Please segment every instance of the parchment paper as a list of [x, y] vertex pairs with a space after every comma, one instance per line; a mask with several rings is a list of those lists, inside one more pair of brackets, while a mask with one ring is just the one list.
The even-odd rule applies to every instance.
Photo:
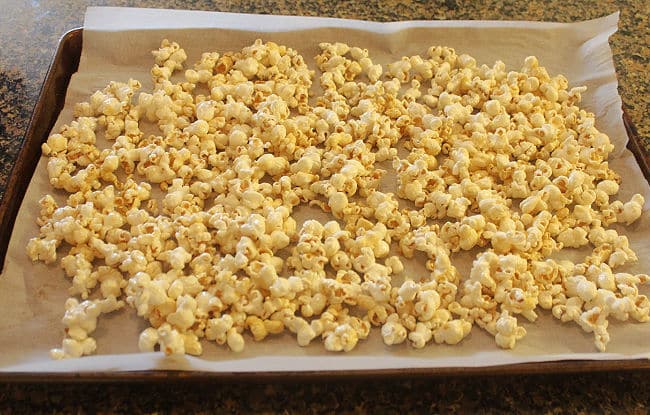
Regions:
[[[270, 40], [296, 48], [312, 66], [319, 41], [340, 41], [369, 49], [374, 60], [382, 63], [410, 54], [424, 54], [430, 45], [447, 45], [476, 58], [479, 64], [503, 60], [509, 69], [519, 69], [527, 55], [536, 55], [552, 76], [560, 72], [568, 77], [571, 86], [586, 85], [588, 90], [583, 96], [583, 107], [596, 114], [598, 128], [609, 135], [617, 148], [611, 164], [624, 178], [619, 197], [626, 200], [635, 192], [641, 192], [650, 201], [650, 189], [630, 152], [625, 149], [626, 137], [608, 37], [617, 30], [618, 13], [592, 21], [570, 24], [527, 22], [463, 21], [378, 23], [338, 19], [119, 8], [88, 8], [86, 15], [82, 55], [79, 70], [72, 78], [64, 108], [55, 129], [72, 120], [71, 107], [112, 80], [125, 81], [134, 77], [142, 82], [144, 91], [152, 89], [148, 71], [152, 64], [150, 51], [157, 48], [164, 37], [177, 41], [188, 51], [190, 65], [205, 51], [237, 50], [259, 38]], [[167, 356], [160, 353], [137, 353], [137, 335], [147, 325], [129, 307], [101, 318], [94, 336], [98, 343], [97, 355], [54, 362], [48, 355], [49, 348], [59, 347], [63, 334], [61, 319], [69, 281], [57, 265], [31, 264], [25, 253], [26, 242], [37, 233], [38, 198], [50, 192], [43, 158], [28, 189], [16, 222], [0, 284], [0, 371], [14, 372], [97, 371], [168, 369], [234, 372], [391, 369], [404, 368], [467, 367], [574, 359], [634, 359], [650, 357], [650, 324], [610, 322], [611, 341], [607, 353], [598, 353], [594, 347], [592, 334], [584, 333], [575, 323], [563, 324], [541, 309], [536, 324], [523, 322], [529, 334], [511, 351], [499, 350], [492, 337], [476, 327], [459, 346], [431, 345], [419, 351], [406, 345], [384, 347], [377, 329], [350, 354], [327, 353], [317, 339], [308, 347], [300, 348], [292, 335], [281, 335], [256, 344], [248, 336], [246, 350], [238, 355], [205, 341], [203, 357]], [[639, 263], [626, 269], [630, 272], [649, 272], [650, 247], [647, 241], [650, 219], [647, 202], [642, 218], [624, 231], [640, 258]], [[457, 263], [460, 269], [466, 268], [468, 263]]]

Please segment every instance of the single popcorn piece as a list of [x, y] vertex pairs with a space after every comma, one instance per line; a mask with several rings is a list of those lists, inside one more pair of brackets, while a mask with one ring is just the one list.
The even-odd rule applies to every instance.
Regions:
[[432, 339], [433, 335], [432, 331], [426, 324], [422, 323], [417, 323], [415, 330], [411, 331], [408, 336], [409, 341], [412, 346], [417, 349], [424, 348], [427, 343]]
[[185, 354], [185, 343], [182, 334], [177, 330], [171, 327], [169, 324], [165, 323], [157, 329], [159, 348], [167, 355], [178, 354]]
[[434, 339], [436, 343], [444, 343], [452, 345], [457, 344], [468, 335], [472, 328], [472, 324], [466, 320], [456, 319], [447, 322], [433, 332]]
[[245, 343], [243, 336], [233, 327], [228, 330], [226, 337], [226, 341], [228, 346], [232, 351], [237, 353], [243, 351]]
[[138, 342], [138, 347], [141, 352], [153, 352], [155, 347], [159, 342], [160, 338], [157, 330], [151, 327], [149, 327], [140, 334]]
[[324, 341], [325, 349], [329, 351], [350, 351], [355, 347], [358, 341], [358, 333], [348, 324], [343, 324], [336, 327], [336, 329], [326, 336]]
[[59, 243], [56, 239], [49, 240], [45, 239], [31, 238], [27, 246], [27, 253], [32, 261], [42, 261], [47, 264], [55, 262], [57, 258], [56, 248]]
[[291, 331], [296, 333], [297, 337], [297, 341], [300, 346], [306, 346], [316, 337], [316, 333], [311, 326], [309, 322], [301, 318], [294, 318], [289, 322], [288, 327]]
[[514, 348], [516, 341], [522, 338], [526, 335], [526, 329], [517, 325], [517, 319], [509, 315], [508, 311], [503, 311], [496, 322], [496, 332], [495, 339], [498, 346], [505, 349], [510, 349]]
[[384, 343], [387, 345], [401, 344], [406, 340], [407, 336], [407, 331], [405, 327], [400, 323], [397, 314], [392, 314], [387, 320], [384, 324], [381, 329], [381, 333]]
[[[166, 39], [152, 52], [151, 91], [141, 91], [140, 81], [112, 82], [74, 107], [74, 120], [52, 133], [42, 147], [49, 182], [58, 192], [39, 199], [38, 232], [25, 247], [30, 260], [59, 265], [71, 281], [63, 322], [66, 333], [60, 348], [50, 351], [54, 359], [92, 355], [98, 347], [92, 336], [101, 315], [129, 306], [147, 322], [136, 343], [142, 352], [200, 355], [207, 341], [241, 353], [250, 337], [257, 342], [289, 330], [302, 348], [320, 341], [326, 351], [350, 352], [376, 329], [387, 346], [406, 343], [417, 350], [435, 344], [459, 345], [475, 325], [494, 336], [496, 347], [511, 349], [527, 334], [518, 317], [536, 322], [539, 310], [593, 334], [596, 348], [606, 351], [609, 320], [649, 322], [650, 301], [639, 289], [650, 280], [645, 274], [628, 274], [622, 269], [639, 259], [622, 228], [645, 218], [645, 199], [639, 194], [617, 201], [622, 180], [606, 161], [615, 148], [608, 136], [596, 129], [594, 115], [578, 107], [584, 87], [571, 87], [564, 75], [552, 75], [531, 55], [518, 70], [508, 70], [501, 60], [489, 66], [445, 46], [432, 46], [420, 55], [398, 57], [384, 66], [374, 61], [369, 50], [340, 42], [319, 44], [313, 71], [298, 50], [259, 39], [237, 51], [205, 51], [193, 65], [187, 65], [188, 55], [178, 43]], [[456, 267], [460, 257], [474, 259], [467, 276]], [[585, 251], [583, 260], [558, 260], [577, 248]], [[425, 272], [412, 272], [417, 261]]]
[[607, 332], [608, 322], [606, 318], [608, 314], [599, 307], [594, 307], [583, 312], [577, 320], [578, 324], [587, 332], [594, 332], [594, 342], [599, 351], [606, 351], [606, 346], [610, 339], [609, 333]]
[[617, 221], [624, 223], [628, 225], [637, 220], [641, 216], [643, 207], [645, 201], [642, 195], [639, 194], [635, 194], [630, 201], [625, 203], [620, 207], [620, 211], [616, 211], [617, 217]]

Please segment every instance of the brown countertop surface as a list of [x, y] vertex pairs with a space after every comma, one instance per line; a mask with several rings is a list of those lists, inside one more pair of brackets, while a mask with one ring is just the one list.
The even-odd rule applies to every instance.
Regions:
[[[119, 383], [41, 383], [29, 382], [0, 384], [0, 413], [160, 413], [414, 413], [620, 413], [647, 414], [650, 410], [650, 371], [645, 371], [613, 372], [576, 374], [373, 379], [359, 380], [331, 380], [234, 383], [215, 382]], [[0, 50], [0, 198], [4, 194], [7, 178], [15, 161], [48, 66], [61, 36], [70, 29], [82, 26], [85, 7], [95, 5], [168, 8], [351, 18], [380, 21], [454, 19], [527, 20], [570, 22], [600, 17], [620, 10], [619, 31], [610, 38], [624, 108], [637, 128], [643, 147], [650, 150], [650, 77], [650, 3], [646, 0], [600, 1], [554, 0], [507, 1], [503, 0], [385, 1], [380, 2], [307, 0], [294, 2], [287, 0], [254, 1], [246, 0], [210, 1], [162, 0], [158, 1], [10, 0], [4, 3], [0, 15], [0, 35], [4, 45]]]

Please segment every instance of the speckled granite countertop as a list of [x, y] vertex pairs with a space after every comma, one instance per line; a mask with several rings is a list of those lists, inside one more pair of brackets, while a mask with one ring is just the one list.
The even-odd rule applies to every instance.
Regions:
[[[401, 379], [358, 381], [283, 382], [275, 385], [261, 383], [247, 384], [196, 383], [156, 384], [43, 384], [25, 383], [0, 385], [0, 413], [381, 413], [593, 413], [624, 413], [645, 414], [650, 411], [650, 371], [560, 375], [500, 376], [477, 376], [461, 378]], [[610, 38], [624, 108], [636, 126], [645, 149], [650, 149], [650, 97], [647, 92], [650, 87], [650, 4], [645, 0], [614, 1], [542, 0], [516, 1], [493, 0], [399, 1], [368, 2], [311, 0], [291, 2], [287, 0], [257, 1], [246, 0], [212, 1], [163, 0], [159, 1], [7, 0], [0, 15], [0, 38], [4, 41], [0, 53], [0, 197], [4, 194], [7, 178], [23, 139], [31, 112], [59, 38], [68, 30], [82, 25], [85, 6], [96, 5], [178, 8], [255, 13], [266, 13], [353, 18], [382, 21], [421, 19], [488, 19], [537, 20], [567, 22], [595, 18], [620, 10], [620, 29]]]

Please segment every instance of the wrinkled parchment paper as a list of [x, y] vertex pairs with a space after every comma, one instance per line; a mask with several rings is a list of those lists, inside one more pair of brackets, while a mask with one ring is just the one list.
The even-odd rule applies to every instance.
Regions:
[[[552, 76], [561, 73], [567, 76], [571, 86], [586, 85], [588, 90], [583, 96], [583, 107], [596, 114], [598, 128], [609, 135], [617, 148], [611, 164], [624, 178], [619, 197], [626, 200], [638, 191], [650, 201], [650, 189], [630, 152], [625, 149], [627, 138], [622, 121], [621, 105], [608, 38], [616, 31], [618, 14], [580, 23], [568, 24], [528, 22], [460, 21], [379, 23], [338, 19], [119, 8], [88, 8], [86, 15], [82, 55], [79, 70], [72, 78], [64, 108], [55, 129], [72, 120], [71, 107], [112, 80], [124, 81], [134, 77], [142, 82], [144, 92], [152, 88], [149, 71], [153, 62], [150, 51], [157, 48], [164, 37], [177, 41], [188, 51], [190, 65], [205, 51], [239, 50], [259, 37], [296, 48], [311, 66], [320, 41], [340, 41], [369, 49], [374, 61], [385, 63], [405, 55], [424, 54], [430, 45], [446, 45], [476, 58], [478, 63], [492, 65], [496, 59], [504, 61], [509, 69], [519, 69], [527, 55], [536, 55]], [[594, 347], [592, 334], [584, 333], [575, 323], [563, 324], [541, 309], [537, 323], [529, 323], [520, 317], [529, 334], [511, 351], [499, 350], [492, 337], [476, 327], [459, 346], [432, 345], [418, 351], [406, 345], [388, 347], [383, 345], [377, 328], [349, 354], [328, 353], [318, 339], [306, 348], [299, 347], [292, 335], [275, 336], [257, 344], [248, 336], [246, 350], [238, 355], [205, 341], [202, 357], [179, 356], [167, 357], [160, 353], [137, 354], [138, 333], [147, 326], [129, 307], [101, 318], [94, 336], [98, 343], [97, 355], [54, 362], [48, 355], [49, 348], [59, 347], [63, 334], [61, 319], [69, 281], [57, 265], [32, 264], [24, 252], [27, 241], [39, 232], [35, 220], [39, 210], [37, 202], [44, 193], [52, 193], [47, 180], [46, 160], [42, 158], [32, 180], [17, 218], [0, 284], [0, 371], [41, 372], [127, 371], [161, 369], [232, 372], [313, 371], [466, 367], [573, 359], [634, 359], [650, 357], [650, 324], [610, 322], [611, 341], [607, 353], [598, 353]], [[639, 263], [626, 269], [630, 272], [649, 272], [650, 248], [647, 237], [650, 226], [650, 214], [646, 202], [643, 217], [625, 231], [640, 258]], [[468, 269], [467, 258], [456, 263], [460, 270]]]

